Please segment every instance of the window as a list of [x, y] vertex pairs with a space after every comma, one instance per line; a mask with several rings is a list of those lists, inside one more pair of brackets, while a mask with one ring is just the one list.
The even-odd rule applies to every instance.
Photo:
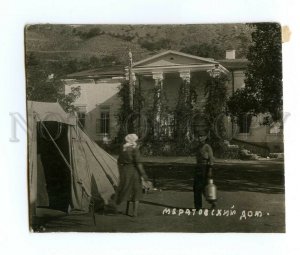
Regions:
[[110, 122], [109, 124], [110, 119], [109, 112], [101, 112], [100, 121], [100, 133], [107, 133], [105, 134], [109, 133], [110, 125], [109, 126]]
[[97, 119], [96, 122], [96, 133], [101, 134], [109, 134], [110, 132], [110, 117], [109, 108], [105, 108], [100, 110], [100, 119]]
[[78, 114], [78, 118], [79, 126], [82, 128], [86, 127], [85, 126], [85, 113], [83, 112], [78, 112], [77, 116]]
[[86, 111], [86, 107], [84, 106], [79, 106], [78, 109], [77, 113], [78, 123], [81, 128], [84, 128], [85, 127]]

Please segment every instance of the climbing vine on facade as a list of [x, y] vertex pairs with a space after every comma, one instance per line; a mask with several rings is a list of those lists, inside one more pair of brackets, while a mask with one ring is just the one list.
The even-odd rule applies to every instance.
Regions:
[[227, 94], [226, 83], [228, 79], [226, 75], [220, 73], [220, 76], [213, 78], [212, 76], [209, 80], [208, 78], [205, 89], [206, 101], [205, 105], [204, 114], [208, 127], [208, 131], [210, 142], [214, 150], [218, 154], [222, 154], [225, 149], [224, 141], [225, 135], [226, 129], [225, 131], [224, 119], [226, 107], [226, 96]]
[[130, 107], [130, 96], [129, 81], [125, 80], [121, 83], [118, 95], [121, 101], [121, 106], [118, 113], [118, 121], [119, 125], [118, 140], [119, 142], [123, 142], [125, 136], [129, 133], [139, 133], [141, 113], [144, 103], [144, 98], [140, 90], [139, 86], [134, 86], [133, 103], [133, 108]]
[[175, 112], [176, 124], [176, 131], [175, 129], [176, 136], [177, 150], [179, 154], [189, 154], [192, 150], [192, 146], [194, 135], [192, 128], [192, 121], [195, 110], [194, 107], [196, 103], [197, 99], [197, 94], [193, 85], [189, 81], [183, 80], [183, 81], [179, 89], [178, 96], [178, 101]]

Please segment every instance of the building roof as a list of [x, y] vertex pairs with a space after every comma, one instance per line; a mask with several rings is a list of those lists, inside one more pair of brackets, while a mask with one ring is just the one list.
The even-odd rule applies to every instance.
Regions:
[[218, 62], [226, 68], [226, 69], [231, 70], [242, 70], [246, 69], [249, 62], [247, 59], [224, 59], [222, 60], [217, 60], [217, 62]]
[[[138, 62], [134, 63], [133, 68], [135, 69], [139, 69], [139, 67], [145, 67], [147, 66], [152, 67], [156, 67], [155, 61], [165, 56], [174, 54], [188, 59], [193, 59], [196, 61], [194, 65], [199, 61], [203, 61], [205, 63], [210, 64], [221, 63], [219, 64], [229, 70], [242, 70], [246, 69], [249, 62], [247, 59], [230, 59], [214, 60], [207, 58], [203, 58], [196, 56], [175, 51], [169, 50]], [[104, 66], [100, 68], [94, 69], [85, 70], [78, 72], [73, 73], [66, 75], [65, 79], [98, 79], [102, 78], [123, 77], [125, 74], [125, 66], [121, 65], [115, 65], [113, 66]], [[178, 63], [168, 63], [166, 64], [177, 66], [181, 65]], [[165, 65], [159, 66], [161, 67]]]
[[116, 66], [104, 66], [100, 68], [94, 69], [85, 70], [78, 72], [73, 73], [66, 75], [67, 80], [68, 79], [89, 78], [93, 79], [94, 78], [104, 78], [124, 76], [124, 66], [118, 65], [114, 65]]
[[185, 59], [194, 60], [193, 62], [198, 64], [200, 63], [217, 64], [217, 62], [210, 58], [205, 58], [193, 55], [180, 52], [171, 50], [168, 50], [150, 57], [142, 60], [135, 63], [133, 63], [133, 68], [138, 68], [136, 67], [142, 66], [149, 65], [149, 63], [154, 64], [152, 63], [157, 63], [158, 65], [163, 64], [180, 64], [175, 62], [177, 61], [173, 61], [165, 63], [161, 63], [159, 60], [168, 55], [179, 56], [185, 58]]
[[188, 70], [191, 72], [198, 71], [205, 71], [213, 69], [217, 64], [223, 73], [228, 73], [228, 70], [216, 61], [210, 58], [205, 58], [171, 50], [168, 50], [150, 57], [140, 61], [133, 64], [133, 72], [137, 74], [162, 73], [182, 72]]

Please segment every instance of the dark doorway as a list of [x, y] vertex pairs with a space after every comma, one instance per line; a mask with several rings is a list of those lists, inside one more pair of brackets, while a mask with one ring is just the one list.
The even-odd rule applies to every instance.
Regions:
[[63, 211], [67, 211], [71, 200], [71, 174], [70, 170], [59, 151], [56, 147], [54, 143], [51, 139], [47, 131], [48, 130], [51, 135], [55, 140], [55, 142], [64, 156], [67, 161], [70, 162], [69, 144], [68, 137], [68, 125], [56, 122], [48, 121], [47, 122], [39, 123], [37, 133], [37, 152], [41, 155], [41, 159], [44, 171], [45, 178], [46, 182], [46, 187], [49, 199], [49, 208]]

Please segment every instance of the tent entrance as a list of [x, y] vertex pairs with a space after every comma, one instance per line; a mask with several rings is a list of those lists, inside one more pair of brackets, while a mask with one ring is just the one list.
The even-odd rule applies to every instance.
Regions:
[[53, 121], [46, 121], [48, 122], [38, 123], [37, 130], [37, 143], [38, 165], [38, 201], [37, 206], [45, 206], [55, 210], [67, 211], [68, 207], [71, 202], [71, 171], [65, 162], [62, 156], [51, 139], [47, 132], [48, 131], [54, 139], [67, 161], [70, 162], [70, 151], [68, 137], [68, 125]]

